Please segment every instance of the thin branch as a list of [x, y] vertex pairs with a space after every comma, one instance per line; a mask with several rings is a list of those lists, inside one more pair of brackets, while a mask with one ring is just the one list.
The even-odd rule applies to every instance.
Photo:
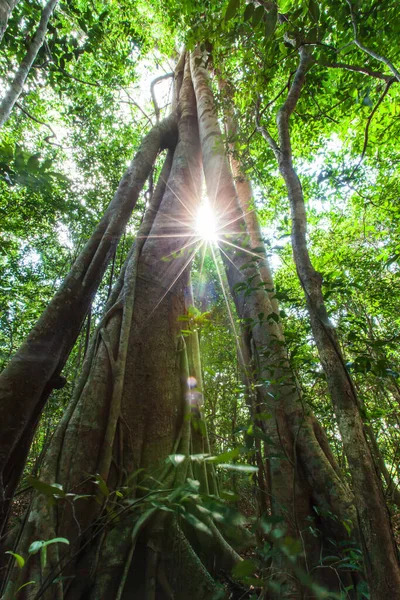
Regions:
[[386, 81], [386, 82], [392, 79], [392, 76], [364, 67], [357, 65], [351, 65], [346, 63], [336, 62], [329, 63], [325, 63], [319, 60], [315, 60], [315, 63], [321, 66], [329, 68], [339, 68], [351, 71], [356, 72]]
[[50, 130], [52, 135], [50, 136], [46, 136], [45, 139], [46, 142], [52, 145], [62, 148], [62, 146], [56, 142], [52, 142], [50, 141], [53, 137], [57, 139], [57, 137], [54, 131], [50, 125], [34, 116], [30, 113], [24, 108], [22, 107], [20, 103], [16, 102], [15, 105], [17, 107], [27, 116], [32, 120], [37, 123], [46, 127]]
[[133, 99], [125, 88], [121, 88], [122, 91], [126, 94], [130, 101], [143, 115], [148, 121], [151, 127], [153, 125], [151, 118], [148, 115], [137, 102]]
[[[323, 111], [317, 101], [312, 92], [310, 94], [313, 101], [317, 108], [319, 112], [319, 116], [325, 117], [327, 119], [335, 123], [336, 124], [338, 124], [338, 121], [337, 121], [328, 115], [327, 112]], [[319, 118], [317, 117], [316, 117], [312, 115], [312, 118]]]
[[291, 81], [292, 78], [296, 71], [292, 71], [289, 76], [287, 83], [285, 85], [275, 97], [260, 111], [259, 116], [261, 118], [267, 109], [276, 102], [283, 93], [288, 89], [290, 89]]
[[161, 81], [174, 76], [174, 75], [173, 71], [169, 73], [166, 73], [166, 74], [155, 78], [151, 83], [150, 88], [151, 95], [154, 107], [156, 118], [157, 123], [159, 122], [160, 114], [160, 108], [159, 108], [155, 94], [155, 86]]
[[290, 73], [290, 74], [287, 82], [277, 95], [259, 112], [260, 102], [260, 98], [258, 99], [256, 107], [256, 118], [257, 126], [252, 132], [247, 140], [247, 145], [257, 130], [259, 131], [260, 122], [261, 118], [267, 109], [276, 102], [279, 98], [286, 90], [290, 88], [291, 80], [292, 76], [294, 75], [295, 71]]
[[391, 61], [384, 56], [380, 55], [374, 51], [370, 49], [365, 46], [358, 40], [357, 25], [351, 2], [351, 0], [346, 0], [350, 10], [350, 14], [353, 28], [354, 36], [353, 43], [357, 45], [361, 50], [377, 60], [387, 65], [392, 72], [395, 78], [400, 82], [400, 72], [396, 68]]
[[349, 177], [351, 179], [360, 166], [364, 159], [368, 143], [369, 129], [372, 120], [379, 107], [383, 101], [389, 90], [391, 86], [395, 81], [395, 78], [392, 77], [387, 83], [384, 90], [375, 106], [368, 117], [365, 129], [364, 138], [364, 143], [363, 148], [360, 159], [358, 163], [354, 168], [351, 173]]
[[62, 73], [66, 76], [76, 81], [85, 85], [87, 85], [98, 88], [103, 86], [98, 82], [91, 82], [84, 80], [81, 79], [75, 76], [74, 76], [64, 69], [63, 69], [55, 64], [56, 69]]
[[260, 121], [261, 115], [259, 108], [260, 100], [258, 100], [256, 107], [256, 128], [257, 130], [267, 142], [273, 151], [276, 158], [278, 160], [281, 153], [281, 150], [272, 136], [269, 132], [266, 127], [262, 126]]

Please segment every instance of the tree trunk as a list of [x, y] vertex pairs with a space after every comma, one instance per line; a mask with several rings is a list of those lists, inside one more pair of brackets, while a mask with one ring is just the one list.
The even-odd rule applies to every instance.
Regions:
[[[89, 349], [77, 391], [53, 438], [40, 477], [48, 483], [60, 482], [70, 493], [91, 494], [90, 498], [61, 499], [54, 505], [48, 504], [43, 494], [36, 495], [16, 551], [25, 556], [30, 543], [37, 539], [49, 540], [59, 535], [71, 541], [66, 553], [62, 543], [49, 546], [46, 566], [37, 555], [31, 557], [22, 572], [11, 571], [4, 599], [10, 600], [23, 582], [35, 581], [18, 593], [21, 600], [40, 593], [45, 599], [97, 600], [108, 598], [166, 599], [187, 600], [188, 594], [195, 600], [207, 600], [217, 593], [216, 585], [189, 543], [175, 516], [156, 509], [163, 504], [175, 506], [180, 487], [185, 484], [190, 444], [190, 424], [186, 417], [188, 364], [181, 339], [179, 317], [185, 314], [186, 296], [189, 284], [189, 268], [194, 248], [190, 245], [188, 253], [178, 251], [191, 235], [191, 227], [183, 223], [199, 204], [201, 170], [196, 108], [189, 67], [187, 63], [179, 100], [179, 139], [174, 153], [170, 175], [166, 176], [169, 166], [165, 166], [133, 249], [109, 300], [105, 314]], [[176, 469], [164, 460], [176, 452], [187, 458]], [[214, 545], [227, 555], [228, 551], [215, 527], [213, 531]], [[94, 485], [90, 474], [95, 474], [100, 485]]]
[[42, 12], [39, 25], [29, 45], [28, 50], [17, 71], [14, 78], [9, 87], [0, 105], [0, 128], [2, 128], [8, 119], [13, 108], [23, 90], [23, 87], [29, 74], [30, 70], [43, 43], [47, 32], [48, 23], [54, 9], [59, 0], [48, 0]]
[[0, 0], [0, 44], [2, 40], [6, 29], [8, 24], [9, 19], [13, 10], [18, 2], [18, 0]]
[[400, 595], [400, 571], [396, 545], [384, 496], [381, 483], [365, 433], [357, 396], [351, 377], [347, 370], [337, 338], [335, 329], [329, 319], [321, 291], [322, 277], [313, 267], [308, 251], [306, 235], [307, 219], [301, 183], [293, 166], [289, 127], [289, 120], [300, 96], [311, 60], [307, 46], [300, 46], [300, 62], [286, 101], [279, 111], [277, 117], [279, 140], [279, 147], [265, 128], [258, 128], [273, 150], [286, 185], [291, 206], [293, 255], [299, 278], [305, 294], [313, 334], [327, 381], [351, 474], [363, 549], [365, 567], [372, 598], [376, 600], [382, 600]]
[[[339, 541], [344, 535], [343, 521], [351, 523], [356, 527], [352, 497], [343, 481], [328, 444], [314, 418], [302, 404], [293, 375], [290, 370], [284, 345], [281, 327], [276, 321], [269, 296], [253, 260], [260, 260], [245, 241], [247, 233], [232, 177], [223, 150], [223, 142], [201, 53], [197, 50], [192, 57], [192, 74], [198, 106], [200, 136], [208, 195], [210, 199], [217, 199], [215, 203], [216, 218], [220, 220], [222, 254], [228, 281], [235, 303], [238, 315], [245, 323], [248, 331], [248, 342], [258, 381], [259, 401], [258, 412], [271, 414], [272, 419], [260, 421], [272, 447], [273, 458], [270, 462], [273, 512], [282, 516], [286, 524], [286, 534], [293, 538], [301, 538], [305, 556], [304, 569], [315, 568], [324, 552], [323, 535], [319, 546], [310, 534], [309, 523], [314, 520], [312, 505], [320, 507], [322, 513], [335, 515], [330, 523], [328, 519], [319, 526]], [[294, 593], [300, 594], [302, 585], [292, 577], [285, 577], [284, 558], [280, 557], [274, 566], [278, 580], [282, 578], [282, 586], [277, 597], [292, 598]], [[326, 583], [336, 588], [326, 569]]]
[[122, 233], [136, 203], [140, 192], [149, 174], [160, 149], [175, 144], [176, 118], [172, 116], [155, 126], [144, 139], [134, 159], [121, 180], [116, 193], [99, 224], [74, 264], [63, 283], [25, 341], [0, 376], [0, 419], [1, 427], [0, 450], [0, 534], [4, 531], [9, 505], [21, 475], [38, 420], [50, 393], [62, 381], [60, 374], [78, 335], [84, 319]]
[[[230, 165], [235, 184], [236, 193], [250, 240], [251, 250], [259, 255], [258, 269], [265, 288], [268, 293], [273, 312], [279, 316], [279, 308], [275, 293], [272, 273], [266, 252], [261, 230], [257, 216], [252, 187], [251, 183], [244, 172], [242, 165], [239, 159], [236, 155], [233, 142], [237, 134], [237, 124], [233, 115], [226, 111], [225, 124], [225, 129], [229, 143], [230, 157]], [[228, 97], [231, 97], [229, 86], [226, 82], [220, 79], [219, 84], [220, 89], [228, 93]]]

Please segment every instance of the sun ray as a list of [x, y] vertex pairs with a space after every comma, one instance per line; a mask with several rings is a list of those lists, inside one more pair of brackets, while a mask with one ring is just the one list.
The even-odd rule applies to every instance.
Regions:
[[[256, 210], [255, 208], [241, 214], [230, 221], [224, 224], [220, 229], [222, 229], [238, 221], [243, 219], [246, 215], [251, 213], [255, 211]], [[239, 232], [242, 233], [244, 232]]]
[[221, 164], [218, 176], [218, 179], [217, 184], [215, 190], [215, 195], [213, 199], [210, 199], [210, 200], [212, 204], [212, 208], [215, 209], [217, 199], [220, 183], [221, 176], [222, 172], [222, 164]]
[[195, 219], [196, 217], [194, 213], [188, 208], [184, 202], [180, 199], [178, 195], [172, 188], [167, 181], [165, 183], [168, 188], [174, 195], [180, 203], [191, 216]]
[[161, 303], [180, 277], [185, 270], [193, 260], [198, 251], [204, 242], [202, 240], [198, 246], [193, 253], [184, 264], [172, 282], [166, 290], [159, 301], [152, 310], [149, 314], [146, 320], [148, 320]]
[[219, 250], [223, 253], [233, 266], [243, 277], [243, 272], [240, 271], [240, 270], [234, 263], [226, 252], [218, 245]]
[[228, 313], [236, 343], [238, 352], [243, 365], [245, 364], [244, 358], [237, 331], [235, 323], [226, 290], [225, 291], [225, 286], [218, 264], [215, 254], [214, 249], [211, 244], [210, 247], [214, 262], [221, 287], [224, 298], [227, 308]]
[[259, 259], [261, 258], [259, 254], [253, 252], [230, 242], [224, 239], [222, 239], [218, 240], [233, 247], [234, 248], [246, 253]]
[[[173, 256], [173, 255], [178, 253], [186, 249], [196, 243], [200, 241], [203, 243], [203, 239], [202, 241], [198, 236], [197, 238], [177, 249], [172, 251], [163, 258], [166, 259]], [[193, 234], [191, 234], [191, 237], [193, 237]]]

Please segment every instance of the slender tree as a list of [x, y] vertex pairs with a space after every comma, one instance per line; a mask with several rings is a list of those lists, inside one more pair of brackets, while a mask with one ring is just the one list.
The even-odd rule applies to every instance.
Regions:
[[0, 44], [1, 42], [8, 24], [9, 19], [13, 10], [17, 4], [19, 0], [1, 0], [0, 5]]
[[[259, 256], [248, 247], [246, 226], [244, 217], [224, 152], [221, 134], [202, 54], [198, 51], [192, 55], [192, 69], [198, 107], [204, 166], [209, 198], [216, 198], [217, 215], [223, 215], [222, 221], [228, 224], [221, 231], [227, 244], [222, 254], [230, 289], [235, 302], [238, 315], [247, 323], [248, 356], [252, 356], [257, 375], [259, 395], [258, 412], [271, 414], [273, 419], [262, 424], [277, 451], [285, 452], [285, 459], [270, 461], [273, 510], [277, 514], [285, 516], [289, 533], [296, 539], [305, 528], [305, 522], [313, 518], [310, 509], [312, 502], [306, 500], [312, 488], [315, 502], [339, 517], [339, 521], [355, 521], [351, 495], [342, 481], [333, 456], [318, 424], [313, 416], [304, 411], [295, 380], [289, 366], [280, 325], [276, 321], [276, 317], [267, 291], [270, 281], [263, 282], [253, 259], [259, 260]], [[285, 581], [283, 576], [281, 595], [299, 593], [299, 583], [291, 577]], [[305, 542], [304, 551], [310, 563], [316, 560], [312, 553], [316, 550], [315, 543], [310, 540]], [[277, 570], [282, 574], [282, 566], [278, 560]], [[294, 481], [293, 487], [288, 487], [287, 481]]]
[[380, 479], [365, 432], [356, 390], [346, 366], [334, 327], [329, 318], [322, 294], [322, 277], [313, 267], [308, 250], [306, 235], [307, 227], [307, 218], [301, 182], [294, 168], [290, 137], [289, 122], [303, 88], [307, 71], [312, 62], [307, 46], [301, 45], [299, 49], [299, 64], [285, 102], [277, 113], [278, 144], [265, 127], [259, 127], [261, 133], [273, 150], [286, 185], [291, 206], [293, 255], [299, 279], [305, 294], [312, 330], [329, 388], [351, 473], [358, 515], [366, 571], [372, 595], [378, 600], [395, 595], [400, 588], [400, 567], [396, 545]]
[[[9, 86], [0, 104], [0, 128], [2, 128], [9, 117], [14, 106], [21, 94], [31, 68], [44, 41], [46, 36], [48, 24], [52, 14], [59, 0], [49, 0], [43, 9], [38, 27], [30, 43], [26, 54], [18, 68], [16, 73]], [[13, 7], [10, 7], [9, 15]]]

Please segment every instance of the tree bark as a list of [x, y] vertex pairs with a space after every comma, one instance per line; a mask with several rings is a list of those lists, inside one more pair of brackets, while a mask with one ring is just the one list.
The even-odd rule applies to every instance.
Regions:
[[154, 127], [144, 139], [134, 159], [121, 180], [113, 199], [91, 237], [75, 262], [63, 283], [25, 341], [0, 376], [0, 532], [4, 531], [9, 505], [23, 470], [36, 425], [47, 399], [55, 385], [76, 339], [99, 284], [135, 205], [140, 192], [150, 172], [159, 150], [175, 142], [176, 119], [173, 115]]
[[[258, 269], [266, 290], [268, 294], [273, 312], [279, 316], [279, 308], [275, 293], [272, 273], [265, 248], [261, 228], [257, 217], [252, 186], [250, 181], [244, 172], [240, 159], [236, 155], [235, 148], [232, 140], [237, 136], [237, 124], [233, 115], [226, 111], [225, 122], [225, 130], [227, 135], [230, 153], [230, 164], [239, 203], [250, 239], [250, 245], [251, 251], [259, 255]], [[228, 97], [231, 96], [229, 88], [225, 81], [219, 79], [219, 85], [220, 89], [228, 93]]]
[[18, 0], [0, 0], [0, 44], [2, 40], [6, 29], [8, 24], [9, 19], [13, 10], [18, 2]]
[[273, 150], [286, 185], [291, 206], [293, 255], [299, 279], [304, 291], [313, 334], [327, 381], [352, 478], [363, 550], [365, 568], [372, 599], [382, 600], [400, 595], [400, 570], [396, 546], [381, 483], [365, 433], [357, 396], [351, 377], [346, 368], [335, 330], [328, 316], [321, 289], [322, 277], [313, 267], [309, 255], [306, 236], [307, 218], [301, 182], [293, 166], [289, 126], [289, 121], [302, 91], [307, 71], [312, 62], [306, 45], [299, 48], [300, 61], [285, 103], [278, 112], [277, 119], [279, 146], [264, 127], [258, 128]]

